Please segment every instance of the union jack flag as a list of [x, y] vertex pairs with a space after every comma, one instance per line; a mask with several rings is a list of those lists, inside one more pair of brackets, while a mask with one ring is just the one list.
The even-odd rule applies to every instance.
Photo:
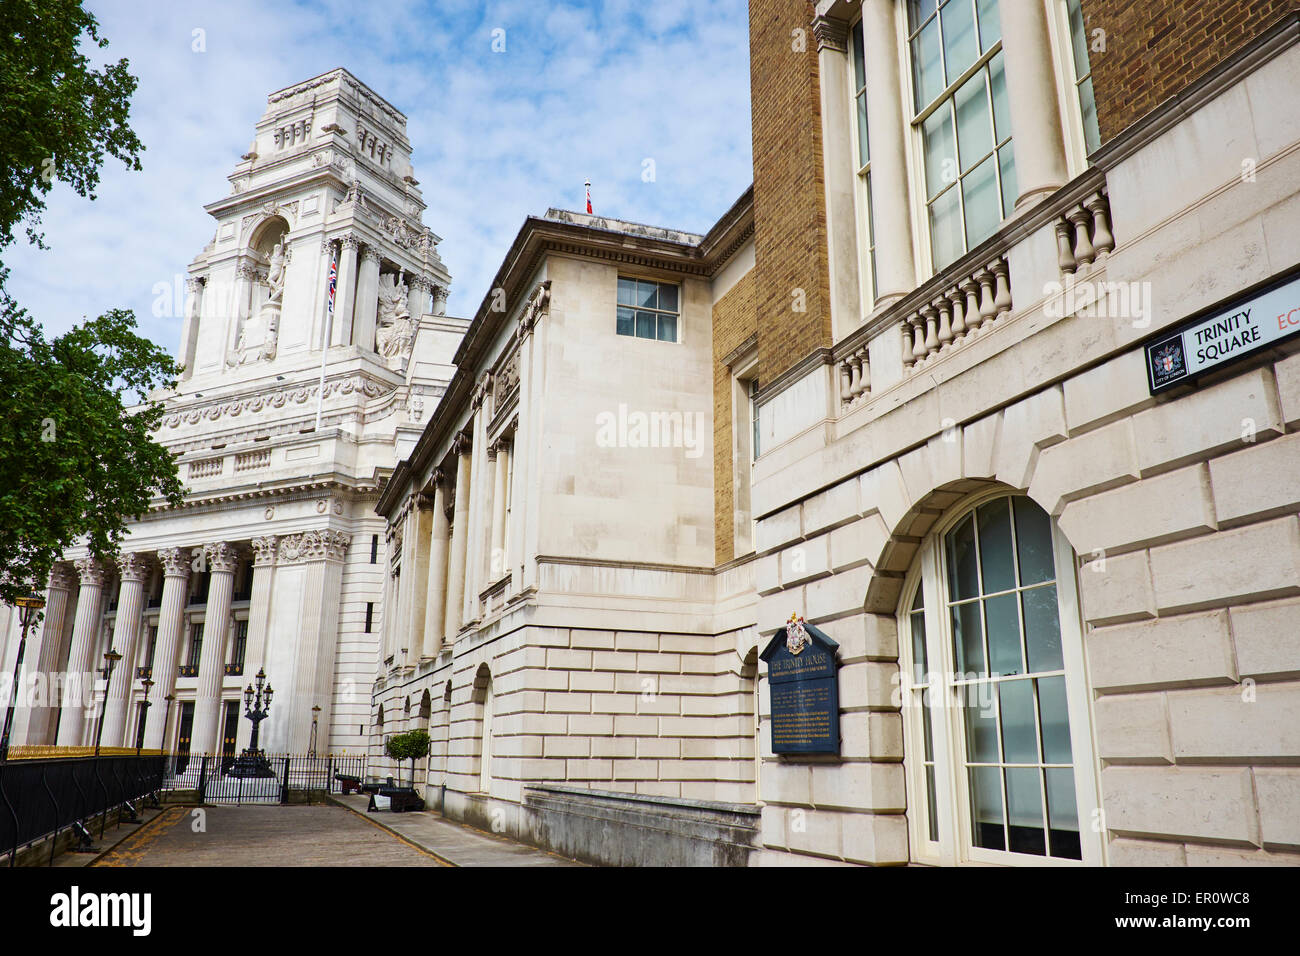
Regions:
[[332, 315], [334, 310], [335, 297], [338, 271], [338, 254], [335, 250], [332, 254], [328, 277], [328, 314]]

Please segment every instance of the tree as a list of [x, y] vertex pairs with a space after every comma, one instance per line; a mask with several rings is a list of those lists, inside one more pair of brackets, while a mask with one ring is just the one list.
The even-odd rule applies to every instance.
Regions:
[[412, 762], [410, 787], [414, 787], [415, 761], [428, 755], [430, 748], [430, 738], [428, 732], [422, 729], [417, 729], [406, 733], [394, 735], [385, 742], [385, 752], [391, 758], [400, 762], [408, 759]]
[[[0, 427], [0, 601], [43, 589], [50, 569], [64, 549], [84, 539], [92, 553], [104, 559], [116, 552], [128, 521], [147, 510], [156, 495], [178, 506], [184, 498], [172, 455], [150, 436], [161, 420], [162, 406], [153, 400], [131, 409], [123, 396], [173, 386], [178, 367], [164, 351], [137, 334], [134, 314], [115, 309], [48, 342], [41, 327], [4, 289], [7, 272], [0, 265], [0, 393], [6, 401]], [[29, 242], [45, 248], [39, 226], [46, 196], [57, 177], [91, 200], [106, 153], [138, 171], [142, 145], [127, 123], [130, 97], [137, 85], [126, 60], [95, 70], [77, 47], [84, 42], [103, 48], [96, 20], [74, 0], [5, 0], [0, 5], [0, 173], [0, 251], [13, 242], [16, 224], [24, 221]]]
[[128, 124], [129, 101], [138, 84], [125, 59], [96, 70], [78, 48], [83, 41], [102, 49], [108, 42], [99, 36], [97, 20], [76, 0], [5, 0], [0, 7], [0, 128], [6, 131], [0, 139], [0, 250], [13, 241], [15, 225], [24, 221], [29, 241], [44, 248], [39, 227], [46, 197], [56, 179], [71, 186], [79, 196], [93, 198], [106, 152], [136, 171], [140, 169], [139, 154], [145, 148]]

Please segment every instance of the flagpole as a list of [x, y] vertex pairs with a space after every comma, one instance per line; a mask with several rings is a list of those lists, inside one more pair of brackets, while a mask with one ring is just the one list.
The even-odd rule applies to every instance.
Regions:
[[313, 432], [318, 433], [321, 425], [323, 397], [328, 351], [332, 334], [332, 329], [334, 310], [334, 273], [337, 268], [335, 254], [331, 249], [331, 258], [330, 275], [327, 279], [329, 286], [327, 290], [327, 319], [325, 324], [321, 350], [322, 354], [318, 387], [318, 397]]

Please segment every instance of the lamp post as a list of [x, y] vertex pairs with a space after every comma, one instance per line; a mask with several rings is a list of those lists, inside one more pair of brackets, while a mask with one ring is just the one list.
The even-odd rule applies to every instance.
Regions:
[[165, 703], [164, 726], [164, 736], [162, 742], [162, 749], [164, 753], [169, 753], [168, 740], [168, 726], [171, 706], [175, 699], [175, 695], [170, 693], [164, 696]]
[[14, 675], [2, 735], [0, 739], [0, 762], [7, 761], [9, 752], [12, 726], [21, 669], [29, 627], [36, 613], [45, 606], [45, 601], [40, 595], [33, 593], [15, 600], [15, 604], [20, 608], [21, 636], [14, 668]]
[[318, 718], [321, 707], [315, 704], [312, 709], [313, 716], [312, 719], [311, 740], [309, 750], [309, 755], [314, 757], [316, 753], [316, 747]]
[[149, 698], [150, 693], [154, 684], [151, 678], [145, 677], [141, 681], [144, 694], [142, 702], [142, 711], [140, 719], [140, 730], [137, 735], [137, 756], [139, 756], [142, 749], [143, 741], [143, 732], [144, 728], [147, 724], [147, 714], [148, 710], [151, 705]]
[[106, 663], [104, 670], [105, 676], [105, 684], [104, 695], [100, 708], [101, 712], [96, 735], [95, 756], [100, 755], [104, 719], [106, 714], [106, 706], [113, 672], [117, 663], [123, 656], [111, 648], [104, 655]]
[[258, 746], [260, 724], [268, 715], [274, 691], [270, 684], [266, 682], [266, 675], [260, 667], [255, 679], [256, 689], [251, 682], [244, 691], [245, 715], [253, 724], [250, 744], [237, 759], [227, 775], [239, 777], [267, 777], [275, 775]]

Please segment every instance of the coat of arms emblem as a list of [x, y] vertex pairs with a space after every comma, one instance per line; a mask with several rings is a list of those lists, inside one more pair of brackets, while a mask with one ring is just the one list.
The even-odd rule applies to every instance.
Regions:
[[809, 642], [809, 635], [805, 627], [803, 618], [793, 612], [786, 626], [786, 646], [789, 652], [795, 656], [799, 655]]

